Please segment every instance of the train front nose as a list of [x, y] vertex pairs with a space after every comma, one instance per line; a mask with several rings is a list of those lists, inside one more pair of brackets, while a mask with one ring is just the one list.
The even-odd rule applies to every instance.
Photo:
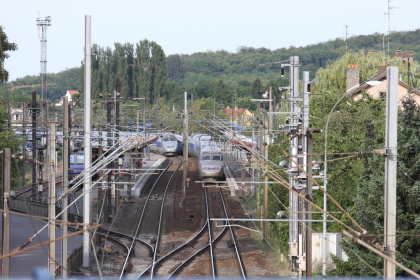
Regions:
[[204, 166], [206, 167], [202, 167], [200, 171], [202, 179], [203, 178], [215, 178], [220, 177], [221, 171], [221, 167], [215, 166]]

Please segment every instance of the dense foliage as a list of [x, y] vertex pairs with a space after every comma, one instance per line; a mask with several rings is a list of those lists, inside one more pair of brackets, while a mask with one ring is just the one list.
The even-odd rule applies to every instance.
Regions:
[[[20, 152], [19, 148], [21, 143], [14, 133], [14, 132], [8, 130], [8, 126], [7, 105], [8, 95], [3, 92], [0, 98], [0, 152], [4, 148], [11, 148], [12, 155]], [[3, 82], [8, 80], [8, 73], [3, 67], [3, 63], [9, 56], [6, 52], [17, 50], [17, 45], [8, 41], [8, 37], [4, 31], [2, 26], [0, 26], [0, 47], [1, 45], [0, 54], [0, 80], [2, 85]], [[12, 187], [15, 187], [21, 183], [19, 174], [18, 170], [20, 167], [21, 162], [14, 158], [12, 158], [11, 171], [11, 183]], [[0, 170], [2, 170], [2, 161], [0, 161]], [[2, 174], [0, 171], [0, 181]]]
[[5, 68], [4, 70], [3, 64], [4, 60], [8, 58], [9, 56], [8, 52], [17, 50], [17, 45], [8, 41], [8, 37], [6, 33], [4, 31], [4, 27], [0, 25], [0, 81], [7, 81], [8, 79], [8, 72]]
[[[420, 166], [419, 162], [420, 156], [420, 107], [410, 97], [402, 101], [403, 110], [399, 111], [398, 142], [397, 199], [397, 233], [396, 260], [419, 274], [420, 268], [418, 260], [420, 256], [420, 240], [419, 234], [420, 208]], [[383, 243], [384, 221], [384, 157], [379, 154], [363, 160], [363, 170], [354, 194], [350, 199], [354, 204], [355, 209], [354, 214], [357, 220], [367, 230], [381, 243]], [[360, 257], [378, 271], [382, 273], [383, 261], [378, 256], [362, 247], [354, 244], [350, 245], [345, 243], [343, 245], [349, 256], [349, 261], [345, 262], [335, 259], [334, 261], [337, 265], [336, 275], [375, 275], [374, 271], [361, 261]], [[377, 137], [374, 133], [370, 133], [364, 144], [367, 147], [373, 147]], [[396, 275], [407, 276], [409, 275], [397, 267]]]

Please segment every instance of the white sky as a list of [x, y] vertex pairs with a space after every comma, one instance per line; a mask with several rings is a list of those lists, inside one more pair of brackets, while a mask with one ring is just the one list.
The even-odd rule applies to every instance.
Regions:
[[[216, 51], [222, 49], [235, 53], [239, 46], [264, 47], [274, 50], [281, 47], [304, 46], [345, 36], [345, 25], [349, 25], [348, 30], [350, 36], [388, 31], [388, 22], [387, 18], [388, 0], [224, 0], [117, 0], [0, 0], [0, 25], [4, 26], [10, 42], [17, 43], [19, 50], [11, 53], [5, 65], [10, 74], [10, 81], [28, 75], [38, 75], [40, 70], [40, 44], [36, 22], [37, 17], [51, 16], [52, 23], [47, 32], [47, 73], [56, 73], [66, 69], [80, 66], [84, 55], [85, 15], [92, 15], [92, 42], [104, 47], [113, 46], [114, 42], [128, 43], [136, 43], [145, 38], [160, 44], [167, 55], [179, 53], [188, 54], [210, 50]], [[406, 31], [420, 28], [419, 16], [420, 0], [391, 0], [391, 6], [398, 7], [392, 11], [391, 22], [391, 30]]]

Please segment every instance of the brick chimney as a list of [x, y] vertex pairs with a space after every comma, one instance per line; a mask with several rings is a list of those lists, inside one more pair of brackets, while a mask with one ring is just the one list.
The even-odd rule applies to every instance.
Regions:
[[404, 62], [408, 62], [412, 63], [413, 61], [413, 51], [408, 51], [404, 52], [402, 57]]
[[383, 73], [387, 71], [386, 70], [387, 66], [385, 65], [378, 65], [378, 75]]
[[347, 72], [347, 80], [346, 91], [356, 86], [359, 86], [360, 72], [358, 65], [348, 65]]

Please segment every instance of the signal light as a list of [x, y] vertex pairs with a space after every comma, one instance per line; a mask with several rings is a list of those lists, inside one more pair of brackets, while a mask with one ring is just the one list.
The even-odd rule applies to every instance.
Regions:
[[281, 67], [281, 77], [284, 77], [284, 67]]

